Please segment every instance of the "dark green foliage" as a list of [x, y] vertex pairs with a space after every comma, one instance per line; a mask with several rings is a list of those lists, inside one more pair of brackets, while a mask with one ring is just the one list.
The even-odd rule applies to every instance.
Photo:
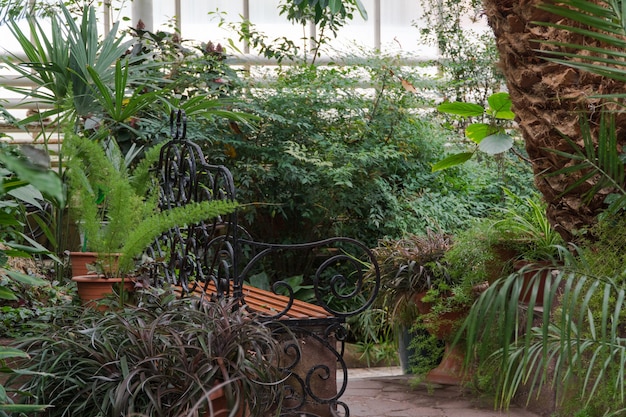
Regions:
[[410, 356], [409, 357], [409, 368], [412, 374], [423, 377], [429, 371], [433, 369], [440, 363], [444, 353], [445, 347], [445, 343], [428, 332], [421, 320], [418, 319], [409, 331], [410, 338], [409, 347]]
[[220, 388], [225, 390], [231, 406], [242, 406], [243, 399], [253, 415], [259, 415], [274, 407], [280, 408], [281, 380], [277, 359], [280, 353], [279, 347], [271, 330], [241, 308], [231, 303], [210, 303], [186, 300], [174, 300], [168, 293], [147, 301], [149, 305], [102, 313], [89, 308], [72, 321], [48, 329], [45, 333], [24, 341], [21, 345], [30, 355], [29, 370], [40, 372], [27, 381], [24, 386], [42, 401], [48, 401], [56, 406], [46, 412], [45, 416], [103, 416], [107, 415], [202, 416], [209, 412], [209, 396]]
[[[405, 68], [395, 68], [390, 60], [372, 58], [360, 66], [318, 68], [302, 66], [281, 69], [276, 79], [268, 79], [264, 89], [248, 89], [246, 111], [259, 115], [260, 121], [255, 131], [233, 123], [227, 127], [230, 138], [220, 132], [211, 136], [221, 136], [221, 143], [207, 151], [209, 157], [230, 167], [237, 181], [238, 197], [242, 203], [257, 203], [246, 211], [245, 224], [252, 234], [265, 240], [282, 242], [305, 241], [332, 235], [344, 235], [358, 238], [372, 246], [383, 236], [399, 237], [408, 232], [423, 232], [428, 227], [440, 227], [447, 232], [460, 229], [474, 218], [483, 216], [490, 207], [500, 202], [502, 181], [493, 167], [483, 164], [470, 164], [443, 172], [431, 173], [431, 166], [444, 152], [448, 136], [422, 109], [429, 102], [418, 94], [420, 78]], [[518, 178], [511, 174], [514, 184], [531, 184], [529, 171], [525, 173]]]
[[[0, 144], [0, 222], [3, 232], [0, 236], [0, 295], [1, 309], [19, 316], [19, 320], [11, 321], [10, 328], [33, 311], [21, 306], [21, 293], [25, 287], [36, 286], [46, 286], [48, 282], [28, 271], [20, 271], [10, 263], [10, 258], [23, 258], [30, 259], [33, 254], [41, 254], [49, 256], [54, 260], [58, 260], [44, 248], [21, 232], [22, 223], [20, 218], [25, 202], [29, 201], [36, 205], [43, 200], [43, 192], [61, 206], [64, 202], [61, 179], [54, 173], [33, 163], [22, 155], [13, 147]], [[4, 386], [0, 383], [0, 416], [8, 416], [10, 412], [33, 412], [47, 408], [43, 403], [25, 405], [16, 405], [13, 398], [9, 398]], [[27, 357], [24, 352], [10, 347], [0, 346], [0, 373], [11, 374], [20, 373], [7, 364], [7, 360]], [[7, 336], [7, 323], [0, 324], [0, 335]]]
[[[594, 236], [582, 248], [560, 249], [561, 264], [530, 268], [535, 271], [529, 288], [530, 296], [527, 306], [519, 299], [524, 289], [521, 278], [524, 270], [499, 279], [486, 290], [473, 307], [465, 326], [465, 334], [468, 344], [468, 353], [478, 353], [487, 379], [487, 385], [496, 391], [498, 404], [506, 408], [521, 388], [528, 393], [529, 402], [544, 386], [555, 388], [557, 404], [566, 406], [565, 410], [584, 409], [593, 416], [618, 415], [624, 411], [624, 365], [626, 358], [622, 324], [625, 318], [623, 306], [625, 298], [623, 263], [624, 253], [623, 218], [612, 218], [608, 223], [605, 218], [593, 231]], [[546, 267], [551, 273], [551, 278], [542, 283], [539, 278]], [[542, 302], [537, 298], [540, 289], [546, 289]], [[539, 307], [534, 315], [528, 314], [535, 306]]]
[[16, 296], [17, 300], [0, 300], [0, 335], [7, 337], [18, 337], [31, 333], [33, 323], [40, 323], [45, 324], [51, 322], [64, 315], [67, 307], [71, 306], [76, 299], [76, 290], [74, 285], [55, 281], [41, 280], [37, 286], [9, 280], [5, 277], [0, 277], [0, 286], [6, 290], [9, 290]]
[[160, 211], [157, 202], [158, 185], [150, 170], [159, 156], [160, 146], [153, 147], [146, 154], [143, 160], [132, 169], [124, 164], [124, 160], [115, 142], [99, 143], [81, 136], [67, 133], [65, 137], [64, 147], [67, 157], [67, 175], [70, 194], [73, 198], [70, 208], [84, 233], [83, 250], [90, 249], [106, 259], [116, 252], [121, 254], [117, 271], [100, 271], [115, 276], [132, 271], [135, 266], [133, 261], [162, 233], [177, 226], [199, 222], [223, 214], [233, 212], [238, 204], [234, 202], [221, 200], [205, 201]]

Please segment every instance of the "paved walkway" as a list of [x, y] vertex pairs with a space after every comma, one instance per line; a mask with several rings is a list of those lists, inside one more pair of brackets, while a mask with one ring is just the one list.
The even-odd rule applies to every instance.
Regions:
[[402, 375], [400, 368], [371, 368], [367, 369], [350, 369], [347, 389], [341, 399], [350, 407], [350, 417], [506, 417], [538, 417], [538, 415], [513, 406], [509, 411], [495, 411], [491, 401], [474, 398], [457, 386], [434, 386], [429, 387], [421, 384], [415, 387], [410, 386], [411, 376]]

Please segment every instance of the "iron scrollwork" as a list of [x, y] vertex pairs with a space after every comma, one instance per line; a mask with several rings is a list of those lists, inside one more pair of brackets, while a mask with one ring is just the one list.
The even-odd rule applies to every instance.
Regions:
[[[285, 403], [281, 416], [349, 416], [349, 407], [339, 400], [346, 390], [348, 371], [343, 356], [346, 335], [345, 320], [369, 308], [378, 294], [380, 282], [378, 266], [373, 254], [366, 246], [354, 239], [339, 237], [308, 243], [291, 245], [269, 244], [255, 241], [238, 225], [237, 214], [233, 213], [191, 225], [177, 227], [164, 234], [153, 247], [153, 257], [163, 259], [162, 271], [155, 278], [181, 287], [183, 292], [191, 293], [198, 289], [218, 297], [234, 297], [246, 303], [243, 288], [254, 275], [271, 271], [271, 291], [287, 300], [281, 310], [264, 315], [264, 319], [277, 324], [277, 329], [284, 329], [297, 336], [300, 344], [296, 345], [285, 342], [283, 370], [288, 377], [285, 384]], [[235, 189], [232, 174], [225, 166], [208, 164], [199, 146], [186, 138], [186, 116], [181, 110], [170, 117], [172, 139], [162, 147], [159, 163], [157, 168], [160, 186], [160, 206], [164, 209], [199, 201], [214, 200], [235, 200]], [[294, 274], [300, 275], [304, 285], [313, 287], [314, 299], [311, 303], [322, 308], [327, 313], [325, 318], [295, 319], [290, 314], [298, 292], [285, 278]], [[298, 271], [285, 271], [275, 266], [277, 260], [296, 259], [301, 267]], [[337, 387], [337, 373], [344, 376]], [[312, 356], [321, 357], [317, 363], [310, 361]], [[308, 355], [302, 353], [306, 348], [311, 349]]]

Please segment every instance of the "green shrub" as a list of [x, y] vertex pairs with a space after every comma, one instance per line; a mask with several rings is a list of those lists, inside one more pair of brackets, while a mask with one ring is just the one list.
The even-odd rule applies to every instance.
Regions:
[[417, 233], [436, 225], [446, 231], [460, 230], [502, 200], [501, 185], [522, 189], [532, 183], [528, 167], [523, 167], [511, 176], [500, 176], [496, 164], [474, 163], [441, 172], [432, 172], [432, 164], [447, 152], [448, 132], [426, 111], [432, 105], [427, 98], [428, 86], [415, 69], [396, 67], [391, 59], [373, 57], [354, 66], [313, 67], [304, 65], [278, 69], [275, 75], [264, 80], [261, 90], [251, 80], [245, 95], [245, 110], [261, 118], [256, 129], [231, 124], [207, 136], [220, 139], [212, 142], [207, 153], [215, 161], [231, 167], [237, 182], [239, 200], [244, 203], [261, 203], [246, 211], [244, 222], [253, 235], [266, 240], [280, 242], [305, 241], [333, 235], [344, 235], [360, 239], [372, 246], [383, 236], [398, 237], [408, 232]]

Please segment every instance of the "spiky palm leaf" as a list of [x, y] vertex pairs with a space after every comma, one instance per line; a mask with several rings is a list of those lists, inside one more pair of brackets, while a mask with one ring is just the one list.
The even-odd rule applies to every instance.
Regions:
[[590, 184], [584, 195], [584, 201], [589, 201], [596, 195], [604, 190], [612, 196], [608, 201], [609, 205], [608, 212], [612, 213], [623, 207], [626, 203], [626, 174], [623, 156], [619, 150], [615, 118], [615, 114], [608, 112], [603, 112], [597, 132], [598, 136], [597, 140], [594, 139], [591, 127], [585, 115], [581, 115], [581, 133], [583, 145], [581, 149], [571, 138], [563, 137], [572, 146], [572, 153], [553, 149], [549, 151], [566, 158], [571, 159], [574, 163], [550, 174], [550, 176], [567, 175], [574, 175], [578, 178], [565, 189], [564, 195], [586, 183]]
[[576, 250], [574, 254], [562, 247], [565, 266], [544, 283], [546, 296], [540, 306], [536, 302], [540, 284], [538, 273], [534, 278], [531, 301], [522, 309], [518, 300], [523, 290], [522, 282], [516, 274], [498, 280], [478, 299], [464, 325], [464, 333], [469, 351], [479, 346], [479, 341], [485, 338], [495, 338], [501, 348], [491, 356], [498, 359], [501, 372], [497, 376], [498, 399], [500, 406], [507, 407], [522, 385], [528, 392], [529, 402], [546, 384], [557, 390], [557, 400], [562, 401], [576, 391], [587, 404], [602, 386], [611, 386], [612, 402], [607, 403], [607, 413], [615, 413], [623, 408], [626, 397], [626, 339], [621, 328], [626, 290], [613, 276], [597, 276], [590, 273], [584, 256]]
[[[626, 81], [626, 2], [619, 0], [566, 0], [557, 2], [551, 1], [538, 5], [541, 9], [570, 20], [573, 24], [557, 24], [542, 22], [535, 22], [535, 24], [559, 29], [597, 41], [596, 45], [554, 41], [544, 42], [544, 44], [553, 45], [554, 49], [549, 51], [543, 50], [542, 53], [546, 54], [548, 60], [617, 80]], [[618, 95], [625, 98], [626, 95]]]

